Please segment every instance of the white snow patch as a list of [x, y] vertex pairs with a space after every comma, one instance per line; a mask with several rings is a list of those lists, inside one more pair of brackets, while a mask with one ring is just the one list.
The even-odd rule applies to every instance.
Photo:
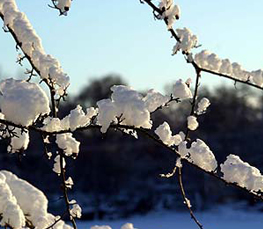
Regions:
[[45, 92], [41, 88], [38, 84], [27, 82], [23, 80], [6, 79], [0, 82], [0, 89], [2, 96], [0, 93], [0, 106], [1, 110], [4, 115], [6, 120], [10, 121], [16, 124], [19, 124], [24, 126], [28, 126], [32, 124], [37, 118], [40, 115], [48, 114], [50, 111], [48, 98]]
[[220, 165], [222, 173], [223, 173], [223, 179], [231, 183], [236, 183], [242, 187], [244, 187], [252, 191], [263, 191], [263, 177], [259, 170], [257, 168], [250, 165], [246, 162], [244, 162], [236, 155], [230, 154], [224, 163]]

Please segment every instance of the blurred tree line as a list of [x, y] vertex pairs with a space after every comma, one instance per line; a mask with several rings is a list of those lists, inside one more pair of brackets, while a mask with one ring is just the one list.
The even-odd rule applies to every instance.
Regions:
[[[76, 198], [82, 207], [83, 211], [83, 219], [124, 217], [137, 213], [146, 213], [151, 210], [164, 209], [175, 209], [180, 210], [184, 209], [176, 177], [168, 178], [163, 178], [158, 174], [171, 172], [175, 164], [175, 155], [157, 145], [152, 141], [140, 135], [138, 140], [128, 135], [112, 130], [103, 135], [97, 130], [78, 132], [74, 135], [81, 143], [79, 156], [76, 160], [67, 162], [68, 166], [68, 172], [75, 182], [71, 198]], [[200, 126], [197, 131], [191, 134], [192, 139], [199, 138], [205, 141], [214, 153], [219, 163], [223, 162], [228, 154], [237, 154], [244, 160], [257, 167], [263, 171], [263, 151], [261, 144], [263, 134], [262, 109], [262, 96], [249, 88], [241, 85], [229, 87], [222, 85], [214, 89], [202, 87], [198, 98], [206, 97], [210, 99], [211, 105], [206, 114], [202, 115], [199, 120]], [[60, 178], [52, 172], [53, 160], [48, 160], [45, 154], [44, 149], [39, 140], [40, 136], [36, 133], [31, 135], [31, 141], [25, 157], [5, 153], [8, 140], [0, 145], [0, 169], [6, 169], [12, 171], [22, 178], [28, 181], [48, 194], [50, 209], [59, 213], [63, 202], [59, 196], [59, 191]], [[183, 176], [186, 190], [193, 206], [198, 210], [203, 210], [217, 203], [227, 203], [231, 201], [247, 200], [248, 204], [252, 205], [256, 202], [245, 193], [232, 187], [227, 187], [223, 184], [191, 167], [186, 166]], [[100, 79], [92, 80], [77, 95], [69, 96], [66, 102], [61, 105], [60, 116], [64, 117], [79, 104], [84, 108], [91, 106], [95, 106], [97, 101], [111, 96], [110, 86], [118, 84], [126, 84], [119, 75], [109, 75]], [[170, 124], [174, 134], [186, 128], [185, 118], [189, 113], [190, 104], [188, 100], [178, 104], [172, 104], [169, 108], [165, 108], [154, 113], [152, 117], [154, 124], [153, 130], [159, 125], [166, 121]], [[169, 86], [166, 91], [169, 95]]]

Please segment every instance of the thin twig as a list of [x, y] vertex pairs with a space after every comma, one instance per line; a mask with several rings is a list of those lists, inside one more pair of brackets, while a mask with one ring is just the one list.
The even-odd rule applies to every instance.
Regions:
[[61, 174], [60, 174], [61, 176], [62, 186], [64, 197], [64, 201], [66, 205], [67, 212], [69, 216], [71, 222], [74, 229], [77, 229], [77, 227], [74, 217], [71, 216], [70, 209], [70, 202], [69, 200], [67, 191], [68, 189], [66, 185], [66, 172], [64, 167], [63, 166], [63, 161], [65, 160], [63, 151], [61, 152], [60, 153], [60, 166]]
[[191, 217], [199, 227], [201, 229], [203, 229], [203, 225], [198, 221], [193, 212], [191, 206], [189, 202], [189, 200], [186, 196], [186, 194], [184, 188], [182, 177], [182, 168], [180, 167], [178, 167], [178, 181], [180, 188], [181, 193], [184, 200], [184, 202], [188, 209], [191, 216]]

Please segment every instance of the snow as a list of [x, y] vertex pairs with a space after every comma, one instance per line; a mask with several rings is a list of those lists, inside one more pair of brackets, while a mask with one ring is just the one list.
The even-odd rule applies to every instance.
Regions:
[[69, 177], [65, 182], [66, 187], [70, 189], [71, 189], [74, 184], [74, 183], [71, 177]]
[[80, 142], [79, 142], [74, 138], [72, 133], [67, 133], [63, 134], [60, 134], [56, 135], [56, 142], [59, 148], [62, 149], [66, 156], [72, 156], [74, 154], [76, 156], [78, 155], [79, 151]]
[[[3, 0], [0, 4], [0, 12], [3, 16], [5, 25], [14, 32], [18, 40], [22, 45], [22, 49], [25, 54], [29, 56], [34, 65], [40, 72], [40, 77], [48, 82], [49, 85], [54, 85], [56, 90], [57, 95], [63, 94], [63, 92], [69, 85], [69, 77], [63, 71], [58, 61], [50, 55], [47, 55], [44, 50], [41, 40], [33, 28], [25, 14], [20, 12], [17, 7], [15, 1], [11, 0]], [[66, 6], [70, 6], [71, 0], [58, 0], [59, 7], [63, 8], [63, 12]]]
[[97, 115], [98, 111], [98, 110], [92, 107], [86, 109], [86, 113], [85, 113], [80, 105], [77, 105], [76, 109], [71, 110], [69, 115], [68, 115], [61, 120], [59, 118], [55, 118], [49, 117], [44, 120], [44, 127], [43, 125], [42, 129], [49, 132], [68, 130], [74, 131], [78, 128], [88, 126], [90, 123], [92, 118]]
[[166, 122], [165, 122], [159, 126], [155, 131], [155, 134], [158, 135], [158, 136], [163, 143], [169, 146], [174, 145], [179, 145], [182, 140], [181, 136], [179, 134], [172, 136], [172, 132], [171, 132], [169, 124]]
[[97, 102], [98, 107], [99, 111], [97, 118], [97, 123], [102, 126], [101, 128], [101, 132], [104, 133], [106, 132], [111, 123], [117, 123], [117, 118], [119, 118], [122, 124], [130, 126], [147, 128], [151, 128], [152, 122], [150, 119], [150, 113], [147, 108], [146, 104], [142, 95], [130, 87], [121, 85], [116, 85], [111, 88], [112, 94], [110, 99], [104, 99]]
[[[59, 175], [61, 174], [60, 161], [60, 155], [58, 155], [54, 158], [54, 162], [55, 162], [53, 167], [53, 171]], [[65, 168], [66, 164], [66, 162], [64, 158], [62, 160], [62, 167]]]
[[60, 9], [63, 14], [66, 15], [67, 11], [69, 11], [69, 10], [71, 6], [71, 1], [73, 0], [56, 0], [55, 2], [56, 6]]
[[23, 126], [28, 126], [32, 124], [40, 115], [48, 114], [50, 111], [48, 98], [46, 94], [43, 90], [38, 84], [32, 83], [22, 80], [16, 80], [9, 78], [11, 79], [2, 80], [0, 83], [0, 107], [1, 111], [4, 115], [6, 120], [8, 120], [16, 124], [19, 124]]
[[11, 148], [10, 153], [14, 153], [19, 152], [20, 149], [26, 150], [28, 146], [29, 142], [29, 135], [28, 131], [23, 131], [22, 133], [22, 130], [18, 128], [15, 128], [14, 131], [16, 134], [16, 136], [14, 136], [11, 138], [10, 147]]
[[131, 223], [127, 223], [125, 224], [120, 228], [123, 229], [137, 229], [135, 228], [134, 227], [132, 223]]
[[13, 195], [8, 184], [6, 182], [6, 178], [4, 174], [0, 172], [0, 213], [2, 218], [0, 224], [2, 226], [6, 226], [4, 225], [8, 224], [15, 229], [20, 228], [25, 225], [25, 218], [23, 213], [20, 207], [17, 203], [16, 199]]
[[178, 152], [181, 156], [183, 158], [203, 169], [206, 171], [211, 172], [215, 171], [217, 167], [217, 162], [214, 155], [210, 149], [205, 143], [205, 142], [199, 139], [195, 140], [197, 141], [192, 142], [191, 147], [187, 149], [187, 142], [185, 141], [181, 142], [178, 147]]
[[244, 162], [236, 155], [230, 154], [227, 158], [227, 159], [224, 163], [220, 165], [222, 173], [223, 173], [223, 179], [231, 183], [236, 183], [242, 187], [244, 187], [248, 189], [256, 192], [259, 191], [263, 192], [263, 177], [259, 170], [257, 168], [250, 165], [246, 162]]
[[209, 100], [210, 99], [204, 98], [203, 97], [199, 103], [198, 102], [197, 114], [199, 115], [205, 113], [205, 112], [210, 105], [211, 104]]
[[[85, 229], [89, 228], [94, 229], [120, 229], [122, 225], [128, 222], [132, 222], [135, 228], [144, 229], [171, 229], [175, 228], [182, 229], [195, 229], [198, 227], [191, 218], [188, 211], [182, 212], [161, 211], [157, 212], [153, 212], [146, 215], [140, 215], [131, 217], [126, 219], [112, 220], [105, 220], [83, 221], [78, 222], [78, 229]], [[233, 229], [262, 228], [263, 224], [262, 213], [247, 208], [246, 210], [238, 209], [234, 206], [230, 205], [229, 206], [214, 206], [213, 209], [203, 212], [195, 212], [197, 219], [203, 224], [204, 228], [227, 229]], [[107, 228], [101, 228], [91, 227], [94, 225], [111, 225]]]
[[145, 104], [147, 109], [151, 112], [155, 111], [158, 107], [164, 106], [170, 99], [170, 97], [169, 96], [165, 96], [158, 92], [153, 89], [152, 89], [148, 91], [146, 96], [144, 98]]
[[112, 229], [112, 228], [106, 225], [100, 225], [102, 226], [96, 225], [95, 226], [91, 226], [90, 229]]
[[187, 126], [189, 130], [193, 131], [197, 129], [199, 125], [196, 117], [194, 116], [188, 116], [187, 121]]
[[[25, 217], [38, 229], [47, 227], [51, 225], [55, 220], [55, 216], [47, 212], [48, 205], [48, 201], [44, 194], [39, 190], [27, 182], [19, 178], [15, 175], [8, 171], [0, 170], [0, 187], [4, 187], [0, 189], [1, 194], [3, 194], [7, 197], [5, 201], [2, 200], [0, 203], [0, 213], [8, 213], [9, 214], [5, 216], [4, 221], [11, 216], [11, 220], [13, 223], [15, 228], [22, 228], [18, 225], [24, 225], [24, 221]], [[71, 228], [61, 221], [53, 228]], [[9, 208], [5, 210], [2, 206], [8, 206], [5, 204], [9, 204]], [[0, 199], [5, 196], [0, 195]], [[4, 211], [2, 212], [1, 209]]]
[[74, 203], [76, 204], [73, 204], [72, 209], [70, 209], [70, 213], [71, 217], [77, 218], [81, 218], [82, 209], [81, 208], [78, 204]]
[[178, 79], [180, 80], [176, 81], [175, 85], [173, 87], [173, 94], [174, 98], [186, 99], [191, 98], [192, 98], [192, 94], [191, 90], [190, 90], [188, 85], [184, 82], [183, 83], [182, 79]]
[[162, 15], [161, 16], [162, 19], [164, 19], [166, 18], [168, 22], [167, 27], [168, 29], [172, 29], [173, 23], [176, 21], [174, 20], [178, 20], [180, 16], [180, 9], [178, 5], [174, 5], [173, 2], [173, 0], [161, 0], [161, 2], [159, 4], [159, 8], [161, 11], [164, 10]]
[[259, 69], [258, 70], [250, 71], [250, 72], [243, 69], [243, 68], [239, 63], [235, 62], [231, 63], [232, 62], [228, 59], [220, 59], [217, 55], [206, 50], [202, 50], [201, 52], [196, 54], [195, 57], [195, 61], [199, 67], [219, 73], [228, 75], [240, 80], [245, 81], [249, 80], [252, 84], [253, 83], [258, 86], [262, 87], [263, 85], [263, 70]]
[[175, 54], [180, 50], [185, 53], [189, 53], [191, 50], [193, 48], [197, 46], [198, 40], [196, 35], [192, 34], [191, 30], [187, 28], [182, 28], [184, 29], [176, 29], [177, 34], [180, 40], [180, 42], [177, 42], [173, 49], [173, 54]]
[[205, 142], [199, 139], [196, 140], [196, 141], [192, 143], [190, 148], [189, 151], [190, 155], [190, 159], [193, 163], [197, 165], [203, 169], [210, 172], [214, 171], [217, 167], [217, 162], [214, 155], [210, 149], [205, 143]]

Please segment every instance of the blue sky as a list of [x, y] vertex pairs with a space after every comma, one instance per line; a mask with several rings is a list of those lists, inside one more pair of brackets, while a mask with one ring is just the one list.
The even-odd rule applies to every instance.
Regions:
[[[146, 5], [139, 4], [139, 0], [105, 0], [95, 1], [73, 0], [72, 8], [67, 17], [59, 17], [57, 12], [47, 7], [49, 0], [39, 0], [35, 1], [23, 0], [16, 0], [20, 10], [26, 13], [33, 26], [41, 38], [46, 51], [60, 61], [63, 68], [71, 78], [70, 93], [76, 93], [83, 85], [87, 84], [90, 78], [99, 77], [109, 73], [119, 73], [132, 86], [138, 90], [150, 88], [162, 90], [166, 84], [173, 83], [176, 79], [194, 77], [194, 73], [190, 65], [186, 64], [181, 54], [171, 57], [171, 50], [175, 43], [170, 37], [162, 21], [154, 21], [151, 9]], [[263, 4], [261, 0], [246, 1], [228, 0], [213, 1], [209, 0], [179, 0], [174, 2], [181, 7], [182, 14], [180, 20], [175, 24], [175, 28], [189, 27], [198, 37], [202, 47], [193, 52], [197, 52], [206, 49], [216, 53], [223, 58], [230, 58], [233, 62], [237, 61], [248, 70], [263, 68], [263, 35], [262, 26], [263, 16], [262, 12]], [[16, 64], [16, 53], [14, 43], [9, 33], [0, 32], [0, 63], [1, 71], [5, 77], [15, 77], [23, 72], [24, 68]], [[230, 82], [211, 75], [203, 75], [202, 84], [213, 86], [223, 82]]]

